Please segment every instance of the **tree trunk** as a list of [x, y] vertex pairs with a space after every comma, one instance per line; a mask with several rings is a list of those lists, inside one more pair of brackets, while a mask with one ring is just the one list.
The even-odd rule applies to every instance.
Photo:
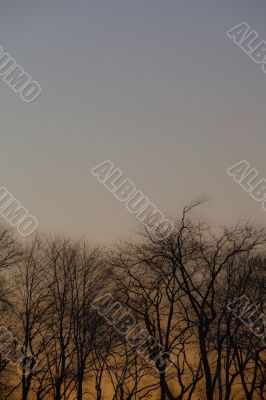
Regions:
[[82, 372], [78, 374], [77, 389], [77, 400], [82, 400], [83, 394], [83, 384], [84, 376], [83, 372]]

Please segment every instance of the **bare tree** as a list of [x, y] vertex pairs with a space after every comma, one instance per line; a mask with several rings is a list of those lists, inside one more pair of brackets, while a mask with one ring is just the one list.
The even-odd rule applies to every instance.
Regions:
[[49, 307], [49, 315], [46, 321], [47, 335], [43, 338], [46, 366], [48, 370], [48, 384], [52, 389], [54, 400], [68, 399], [74, 389], [74, 349], [72, 341], [73, 329], [73, 316], [71, 313], [71, 278], [78, 253], [76, 245], [67, 240], [61, 239], [54, 239], [47, 242], [45, 263], [46, 267], [45, 271], [47, 284], [45, 289], [47, 292]]
[[21, 396], [22, 400], [27, 400], [30, 393], [35, 375], [38, 359], [43, 349], [41, 337], [44, 327], [44, 322], [47, 317], [47, 313], [49, 308], [48, 300], [44, 284], [45, 276], [44, 265], [44, 255], [42, 245], [42, 241], [36, 236], [33, 241], [25, 246], [21, 260], [17, 263], [17, 267], [14, 272], [13, 277], [15, 283], [15, 287], [13, 303], [13, 313], [15, 317], [16, 332], [21, 348], [21, 356], [18, 362], [19, 377], [21, 384]]
[[[10, 316], [12, 306], [11, 299], [12, 289], [10, 281], [10, 276], [12, 269], [20, 259], [21, 255], [21, 248], [18, 242], [15, 238], [12, 230], [9, 229], [2, 225], [0, 228], [0, 308], [1, 326], [13, 328]], [[9, 364], [9, 360], [0, 353], [0, 396], [4, 396], [3, 399], [15, 390], [11, 379], [13, 368]]]
[[[11, 400], [19, 397], [23, 400], [47, 400], [97, 399], [128, 400], [148, 399], [155, 395], [162, 400], [191, 400], [196, 398], [210, 400], [266, 400], [265, 316], [266, 284], [265, 230], [245, 223], [228, 228], [212, 228], [193, 217], [193, 211], [199, 203], [195, 202], [185, 208], [177, 221], [173, 232], [165, 239], [159, 240], [146, 231], [139, 243], [128, 242], [115, 248], [106, 259], [99, 248], [91, 248], [86, 244], [62, 238], [45, 239], [38, 236], [20, 246], [9, 230], [0, 229], [0, 314], [3, 326], [13, 332], [15, 338], [10, 345], [9, 359], [0, 349], [0, 399]], [[8, 360], [18, 357], [19, 372]], [[247, 303], [243, 307], [241, 298]]]
[[102, 256], [99, 249], [90, 249], [84, 244], [78, 248], [78, 255], [72, 265], [72, 270], [70, 276], [70, 300], [73, 341], [75, 360], [76, 375], [77, 400], [82, 400], [84, 391], [84, 383], [87, 369], [91, 366], [92, 360], [92, 350], [95, 343], [95, 337], [98, 333], [98, 328], [101, 318], [92, 306], [93, 300], [102, 288], [105, 277], [103, 270]]
[[[257, 229], [247, 224], [216, 232], [201, 222], [193, 222], [190, 216], [193, 209], [199, 203], [193, 203], [184, 209], [182, 216], [176, 223], [175, 231], [165, 240], [158, 241], [147, 233], [145, 242], [139, 245], [129, 245], [119, 250], [113, 261], [114, 280], [124, 296], [124, 301], [136, 315], [140, 317], [149, 333], [166, 351], [164, 355], [166, 362], [161, 369], [161, 359], [155, 363], [160, 373], [161, 399], [181, 399], [186, 396], [191, 397], [204, 372], [205, 394], [207, 400], [213, 400], [218, 387], [218, 398], [223, 399], [224, 372], [221, 365], [227, 351], [230, 350], [227, 366], [231, 363], [231, 378], [227, 377], [232, 385], [237, 375], [242, 374], [240, 369], [235, 376], [233, 361], [237, 354], [228, 337], [228, 324], [226, 323], [227, 305], [232, 293], [233, 286], [231, 286], [232, 270], [240, 266], [243, 258], [256, 254], [256, 249], [265, 244], [265, 233], [263, 229]], [[189, 351], [199, 352], [200, 357], [192, 363], [187, 355]], [[169, 360], [177, 373], [166, 374], [164, 370]], [[176, 379], [175, 388], [171, 389], [173, 379]], [[230, 387], [225, 396], [230, 397]], [[228, 286], [221, 288], [221, 281]], [[221, 289], [226, 295], [221, 298]]]

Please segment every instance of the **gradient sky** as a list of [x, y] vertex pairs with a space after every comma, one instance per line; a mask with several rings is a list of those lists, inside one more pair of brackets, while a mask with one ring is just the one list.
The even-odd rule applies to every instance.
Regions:
[[93, 242], [109, 243], [131, 234], [137, 225], [135, 219], [115, 197], [89, 173], [89, 169], [108, 158], [169, 217], [177, 215], [185, 204], [201, 196], [210, 197], [210, 202], [202, 207], [201, 214], [214, 224], [233, 223], [241, 216], [266, 224], [266, 212], [225, 173], [226, 169], [244, 158], [260, 172], [262, 178], [266, 176], [265, 154], [266, 150], [266, 76], [257, 65], [226, 36], [226, 31], [244, 20], [266, 40], [266, 0], [213, 1], [209, 0], [51, 0], [41, 1], [1, 0], [0, 44], [44, 88], [41, 97], [32, 104], [26, 104], [0, 79], [1, 134], [0, 159], [0, 184], [5, 186], [37, 217], [41, 231], [67, 234], [74, 237], [85, 236]]

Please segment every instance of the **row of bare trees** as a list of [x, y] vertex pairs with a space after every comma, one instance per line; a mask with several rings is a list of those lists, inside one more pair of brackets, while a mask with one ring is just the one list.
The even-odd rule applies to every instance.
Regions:
[[[1, 351], [6, 344], [0, 336], [0, 399], [43, 400], [91, 400], [133, 400], [150, 398], [164, 400], [249, 400], [266, 399], [266, 341], [262, 333], [266, 331], [266, 317], [262, 318], [265, 309], [266, 285], [265, 230], [245, 223], [230, 228], [214, 229], [194, 218], [194, 208], [199, 204], [193, 203], [184, 209], [180, 218], [176, 221], [174, 232], [166, 239], [157, 241], [146, 231], [139, 241], [122, 243], [109, 252], [67, 239], [37, 236], [27, 243], [20, 244], [9, 229], [0, 228], [0, 308], [1, 324], [12, 332], [16, 340], [9, 344], [12, 353], [18, 342], [22, 345], [20, 361], [15, 367]], [[230, 310], [227, 304], [244, 295], [256, 306], [252, 321], [247, 325]], [[125, 313], [132, 316], [147, 338], [140, 343], [131, 341], [117, 329], [117, 321], [122, 324]], [[105, 297], [108, 292], [123, 307], [106, 318], [95, 306], [95, 300]], [[259, 321], [254, 332], [254, 321]], [[143, 358], [143, 349], [148, 356]], [[115, 323], [110, 324], [110, 316]]]

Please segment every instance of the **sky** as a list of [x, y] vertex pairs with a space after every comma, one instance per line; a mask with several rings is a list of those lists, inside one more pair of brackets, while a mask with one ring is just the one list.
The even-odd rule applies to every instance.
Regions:
[[40, 232], [63, 234], [76, 238], [84, 237], [94, 243], [109, 243], [133, 235], [138, 226], [135, 217], [129, 213], [121, 202], [90, 174], [91, 168], [109, 159], [169, 218], [176, 218], [187, 203], [201, 197], [207, 197], [210, 201], [201, 207], [199, 214], [214, 224], [233, 224], [240, 216], [262, 224], [266, 223], [266, 213], [225, 171], [244, 158], [266, 178], [265, 150], [266, 146], [266, 75], [226, 34], [227, 30], [245, 21], [266, 40], [266, 0], [235, 0], [231, 1], [203, 0], [53, 0], [39, 1], [0, 0], [0, 45], [42, 86], [42, 94], [34, 103], [27, 104], [0, 78], [1, 135], [0, 156], [0, 185], [6, 187], [38, 219]]

